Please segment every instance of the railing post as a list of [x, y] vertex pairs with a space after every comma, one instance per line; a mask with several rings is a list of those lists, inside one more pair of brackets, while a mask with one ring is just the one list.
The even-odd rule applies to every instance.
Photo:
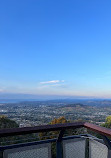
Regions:
[[56, 148], [57, 152], [56, 150], [57, 156], [57, 158], [63, 158], [63, 152], [62, 139], [64, 132], [64, 130], [61, 130], [59, 134], [59, 136], [57, 140]]
[[3, 149], [2, 151], [0, 146], [0, 158], [3, 158]]
[[85, 158], [89, 158], [89, 140], [90, 139], [86, 138], [85, 151]]
[[107, 136], [101, 135], [103, 139], [105, 144], [108, 148], [108, 158], [111, 158], [111, 144], [110, 140], [106, 137]]

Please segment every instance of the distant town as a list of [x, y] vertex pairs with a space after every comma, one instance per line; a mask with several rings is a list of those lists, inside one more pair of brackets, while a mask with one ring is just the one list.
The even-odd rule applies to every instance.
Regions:
[[111, 115], [111, 100], [53, 100], [51, 101], [28, 101], [13, 103], [0, 103], [0, 115], [4, 115], [10, 119], [16, 121], [17, 124], [19, 124], [19, 127], [27, 127], [40, 125], [47, 124], [53, 120], [54, 118], [58, 118], [62, 116], [63, 116], [68, 120], [71, 122], [78, 121], [85, 121], [97, 124], [98, 125], [100, 125], [105, 122], [105, 118], [110, 115]]

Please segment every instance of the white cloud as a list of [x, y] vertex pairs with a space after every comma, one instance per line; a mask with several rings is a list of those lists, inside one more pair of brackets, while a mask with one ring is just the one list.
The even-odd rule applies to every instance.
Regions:
[[64, 80], [52, 80], [50, 81], [40, 82], [40, 84], [54, 84], [64, 82]]

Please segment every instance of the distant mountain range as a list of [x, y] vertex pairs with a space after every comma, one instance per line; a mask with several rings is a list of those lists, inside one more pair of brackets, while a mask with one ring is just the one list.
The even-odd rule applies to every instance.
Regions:
[[46, 102], [58, 103], [71, 104], [69, 105], [74, 104], [78, 104], [92, 106], [111, 106], [111, 99], [93, 98], [84, 97], [76, 96], [72, 97], [60, 96], [42, 95], [38, 95], [26, 94], [12, 94], [4, 93], [0, 93], [0, 103], [10, 103], [27, 102], [39, 102], [37, 101]]
[[[15, 93], [6, 93], [0, 92], [0, 99], [23, 99], [21, 100], [25, 99], [29, 99], [44, 100], [57, 100], [57, 99], [61, 100], [65, 99], [63, 100], [68, 100], [83, 99], [99, 99], [95, 97], [83, 96], [73, 96], [59, 95], [43, 95], [33, 94], [29, 94]], [[103, 98], [98, 98], [101, 99]]]
[[52, 106], [55, 105], [53, 106], [57, 105], [57, 106], [59, 105], [67, 107], [72, 107], [79, 106], [83, 107], [92, 106], [107, 107], [111, 107], [111, 100], [103, 100], [99, 101], [91, 100], [83, 100], [85, 101], [81, 100], [77, 101], [75, 100], [71, 101], [73, 100], [69, 101], [71, 100], [65, 101], [60, 101], [58, 100], [54, 101], [56, 100], [52, 101], [54, 100], [44, 101], [30, 100], [14, 99], [0, 99], [0, 104], [7, 103], [11, 103], [9, 104], [14, 103], [12, 104], [16, 103], [19, 104], [17, 103], [21, 104], [22, 102], [22, 105], [40, 105], [38, 104], [44, 105], [48, 105]]

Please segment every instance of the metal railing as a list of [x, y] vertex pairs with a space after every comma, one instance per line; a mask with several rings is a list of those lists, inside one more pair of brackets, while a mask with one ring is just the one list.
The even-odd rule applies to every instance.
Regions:
[[[92, 158], [89, 153], [90, 152], [89, 147], [90, 145], [89, 140], [93, 140], [92, 139], [102, 143], [103, 144], [107, 147], [108, 151], [108, 158], [111, 158], [111, 143], [108, 137], [111, 137], [111, 129], [106, 129], [108, 128], [98, 126], [90, 123], [80, 122], [77, 122], [73, 123], [58, 124], [52, 125], [45, 125], [33, 127], [16, 128], [10, 129], [1, 129], [0, 132], [0, 136], [1, 138], [6, 137], [12, 136], [23, 135], [35, 133], [46, 132], [55, 131], [59, 131], [59, 135], [58, 138], [50, 139], [46, 140], [42, 140], [34, 142], [24, 143], [11, 145], [5, 146], [1, 146], [0, 149], [1, 153], [0, 158], [3, 157], [3, 153], [5, 150], [12, 149], [20, 148], [20, 149], [27, 146], [27, 147], [32, 146], [43, 144], [52, 143], [56, 142], [56, 157], [59, 158], [63, 158], [64, 156], [64, 149], [63, 145], [65, 140], [71, 140], [79, 138], [84, 138], [87, 142], [85, 148], [85, 157], [90, 157]], [[71, 136], [63, 137], [66, 130], [71, 129], [76, 129], [81, 128], [83, 127], [89, 129], [101, 135], [102, 139], [103, 140], [99, 140], [99, 139], [88, 134], [84, 134], [76, 136]]]

